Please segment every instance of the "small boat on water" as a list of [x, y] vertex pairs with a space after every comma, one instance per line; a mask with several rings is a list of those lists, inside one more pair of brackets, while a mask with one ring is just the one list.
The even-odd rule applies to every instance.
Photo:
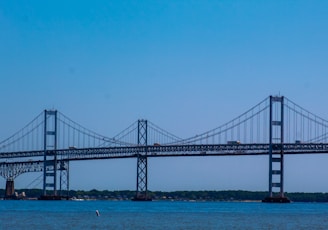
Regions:
[[76, 201], [84, 201], [84, 199], [80, 198], [73, 197], [69, 200]]

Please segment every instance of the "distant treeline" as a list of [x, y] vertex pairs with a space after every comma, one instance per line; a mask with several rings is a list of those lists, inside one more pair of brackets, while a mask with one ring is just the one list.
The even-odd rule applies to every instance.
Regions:
[[[236, 190], [229, 190], [227, 191], [179, 191], [169, 192], [153, 191], [149, 191], [148, 195], [154, 200], [183, 200], [212, 201], [256, 201], [264, 199], [268, 194], [267, 192], [259, 192]], [[110, 191], [106, 190], [100, 191], [94, 189], [89, 191], [77, 190], [70, 190], [68, 194], [70, 198], [71, 197], [86, 199], [113, 200], [131, 200], [135, 195], [135, 191], [124, 190], [120, 191]], [[289, 198], [292, 202], [328, 202], [328, 193], [285, 193], [285, 196]], [[35, 198], [39, 197], [42, 193], [42, 189], [16, 189], [17, 194], [21, 194], [24, 192], [27, 198]], [[0, 189], [0, 193], [3, 198], [5, 193], [4, 189]], [[67, 194], [61, 194], [64, 196], [68, 195]]]

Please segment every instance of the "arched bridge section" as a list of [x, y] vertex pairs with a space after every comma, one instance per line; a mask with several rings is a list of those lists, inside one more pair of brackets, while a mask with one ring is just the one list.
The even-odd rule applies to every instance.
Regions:
[[328, 153], [328, 122], [286, 98], [281, 96], [270, 96], [239, 116], [224, 124], [208, 131], [186, 138], [181, 138], [146, 120], [139, 120], [128, 127], [113, 137], [107, 137], [82, 126], [56, 110], [45, 110], [23, 128], [8, 138], [0, 142], [0, 175], [7, 179], [7, 183], [13, 183], [14, 178], [22, 173], [36, 171], [43, 172], [43, 197], [56, 197], [63, 193], [63, 188], [69, 189], [68, 165], [70, 161], [119, 158], [137, 158], [136, 195], [134, 200], [150, 200], [147, 193], [148, 187], [148, 175], [147, 166], [149, 157], [202, 156], [219, 156], [268, 155], [269, 171], [268, 196], [266, 201], [273, 202], [278, 201], [282, 202], [288, 201], [284, 194], [284, 154], [307, 154]]

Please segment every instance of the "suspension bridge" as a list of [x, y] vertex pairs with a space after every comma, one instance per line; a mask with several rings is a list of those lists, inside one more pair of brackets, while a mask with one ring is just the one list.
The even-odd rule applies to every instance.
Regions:
[[224, 124], [206, 132], [187, 138], [181, 138], [146, 120], [139, 120], [134, 123], [113, 137], [107, 137], [82, 126], [58, 111], [54, 110], [44, 110], [29, 123], [21, 129], [6, 139], [0, 142], [0, 175], [6, 179], [6, 198], [12, 198], [14, 194], [14, 180], [21, 174], [31, 172], [41, 172], [43, 179], [43, 191], [39, 199], [60, 199], [69, 197], [69, 162], [74, 161], [122, 158], [136, 158], [136, 192], [134, 200], [151, 200], [147, 193], [148, 189], [147, 159], [153, 157], [187, 157], [198, 156], [202, 157], [217, 156], [247, 156], [268, 155], [268, 196], [262, 201], [267, 202], [290, 202], [284, 194], [284, 154], [323, 154], [328, 153], [328, 121], [312, 113], [285, 97], [281, 96], [269, 96], [239, 116]]

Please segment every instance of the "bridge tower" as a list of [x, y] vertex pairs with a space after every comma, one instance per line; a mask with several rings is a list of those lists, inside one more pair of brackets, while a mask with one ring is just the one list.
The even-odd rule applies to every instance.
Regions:
[[44, 158], [43, 181], [43, 196], [41, 196], [41, 199], [57, 199], [57, 151], [56, 153], [57, 145], [57, 110], [45, 110], [44, 113]]
[[291, 201], [286, 197], [284, 195], [284, 151], [283, 147], [284, 141], [284, 96], [270, 96], [270, 104], [269, 127], [269, 192], [268, 197], [263, 200], [263, 202], [284, 203], [288, 203]]
[[[62, 159], [59, 161], [57, 157], [57, 110], [44, 110], [44, 155], [43, 178], [43, 193], [40, 199], [43, 200], [55, 200], [64, 198], [68, 199], [69, 183], [69, 162]], [[60, 179], [59, 184], [60, 186], [59, 195], [57, 189], [57, 171], [60, 170]], [[67, 193], [64, 195], [62, 190], [65, 190], [63, 185], [66, 185], [66, 189]]]
[[[136, 190], [136, 194], [133, 200], [134, 201], [150, 201], [151, 199], [152, 198], [148, 197], [147, 190], [148, 190], [147, 185], [147, 149], [146, 152], [142, 153], [138, 153], [137, 162], [137, 179]], [[138, 145], [142, 145], [146, 146], [147, 144], [147, 120], [138, 120]]]

